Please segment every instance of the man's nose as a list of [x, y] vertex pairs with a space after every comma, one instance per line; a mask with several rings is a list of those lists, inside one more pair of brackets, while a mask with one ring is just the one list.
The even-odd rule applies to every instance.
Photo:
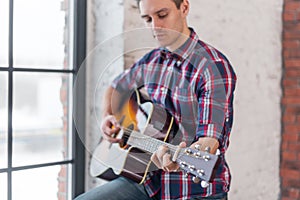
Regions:
[[163, 28], [163, 24], [161, 20], [157, 19], [153, 19], [152, 22], [152, 29], [154, 30]]

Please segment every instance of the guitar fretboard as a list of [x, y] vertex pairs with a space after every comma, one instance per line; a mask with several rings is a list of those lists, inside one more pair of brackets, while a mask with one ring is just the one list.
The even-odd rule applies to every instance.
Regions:
[[210, 153], [190, 148], [179, 148], [173, 145], [140, 133], [141, 132], [132, 131], [127, 142], [127, 144], [140, 149], [148, 152], [153, 153], [162, 145], [166, 145], [169, 148], [171, 156], [175, 156], [175, 162], [179, 163], [180, 168], [189, 173], [193, 174], [193, 175], [206, 181], [209, 181], [214, 167], [218, 158], [218, 155], [208, 154]]
[[173, 153], [175, 152], [177, 147], [168, 143], [162, 141], [151, 137], [140, 133], [141, 132], [132, 131], [127, 143], [130, 145], [146, 151], [152, 153], [153, 153], [160, 147], [158, 146], [164, 145], [168, 146], [172, 154]]

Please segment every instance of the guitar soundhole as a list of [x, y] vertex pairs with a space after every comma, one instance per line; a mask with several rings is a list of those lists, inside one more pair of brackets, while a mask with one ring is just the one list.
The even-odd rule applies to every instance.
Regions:
[[129, 125], [129, 126], [123, 129], [122, 143], [121, 141], [120, 146], [120, 147], [125, 148], [127, 147], [127, 142], [131, 134], [131, 133], [134, 129], [134, 125], [132, 124]]

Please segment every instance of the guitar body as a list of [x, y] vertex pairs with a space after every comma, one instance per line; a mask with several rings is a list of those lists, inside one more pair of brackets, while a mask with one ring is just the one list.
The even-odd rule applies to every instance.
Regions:
[[137, 91], [136, 91], [125, 104], [121, 106], [121, 108], [115, 115], [115, 116], [123, 128], [115, 137], [123, 139], [121, 143], [111, 143], [103, 139], [100, 142], [93, 154], [90, 166], [90, 174], [94, 177], [99, 177], [107, 180], [111, 180], [121, 175], [131, 179], [139, 183], [142, 183], [150, 169], [153, 170], [150, 159], [152, 153], [147, 152], [131, 146], [127, 144], [128, 138], [131, 138], [131, 131], [137, 131], [148, 136], [167, 142], [171, 139], [178, 129], [172, 116], [163, 108], [154, 104], [143, 96]]
[[114, 137], [121, 139], [121, 143], [111, 143], [105, 140], [101, 140], [94, 152], [91, 160], [90, 169], [91, 176], [98, 177], [108, 180], [112, 180], [121, 175], [133, 180], [139, 183], [143, 183], [148, 172], [157, 169], [150, 161], [151, 155], [162, 145], [167, 145], [174, 160], [185, 173], [193, 175], [193, 182], [206, 181], [205, 186], [206, 188], [209, 184], [206, 182], [210, 180], [212, 173], [218, 159], [218, 155], [214, 154], [219, 146], [217, 139], [205, 138], [201, 138], [202, 143], [198, 141], [197, 146], [181, 148], [178, 147], [180, 137], [174, 137], [178, 130], [178, 127], [173, 118], [164, 108], [154, 104], [142, 96], [138, 90], [132, 96], [119, 107], [118, 112], [113, 114], [119, 122], [122, 128]]

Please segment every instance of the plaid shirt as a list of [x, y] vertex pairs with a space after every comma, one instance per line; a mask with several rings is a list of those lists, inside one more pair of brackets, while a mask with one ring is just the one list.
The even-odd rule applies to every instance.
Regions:
[[232, 125], [233, 113], [233, 93], [235, 88], [236, 78], [234, 71], [226, 57], [219, 51], [201, 41], [191, 28], [191, 32], [190, 36], [182, 46], [173, 52], [168, 51], [166, 48], [157, 48], [147, 54], [137, 62], [129, 69], [126, 70], [113, 81], [112, 86], [121, 92], [126, 92], [131, 91], [136, 88], [144, 87], [153, 103], [163, 106], [175, 119], [182, 134], [178, 134], [178, 141], [185, 141], [189, 144], [193, 143], [200, 137], [212, 137], [218, 139], [221, 153], [211, 181], [207, 188], [202, 188], [199, 183], [194, 183], [191, 176], [186, 177], [183, 172], [173, 172], [171, 173], [160, 170], [151, 172], [144, 183], [146, 190], [151, 197], [160, 192], [161, 199], [189, 199], [192, 197], [204, 197], [227, 192], [229, 191], [231, 176], [224, 155], [229, 143], [229, 137]]

